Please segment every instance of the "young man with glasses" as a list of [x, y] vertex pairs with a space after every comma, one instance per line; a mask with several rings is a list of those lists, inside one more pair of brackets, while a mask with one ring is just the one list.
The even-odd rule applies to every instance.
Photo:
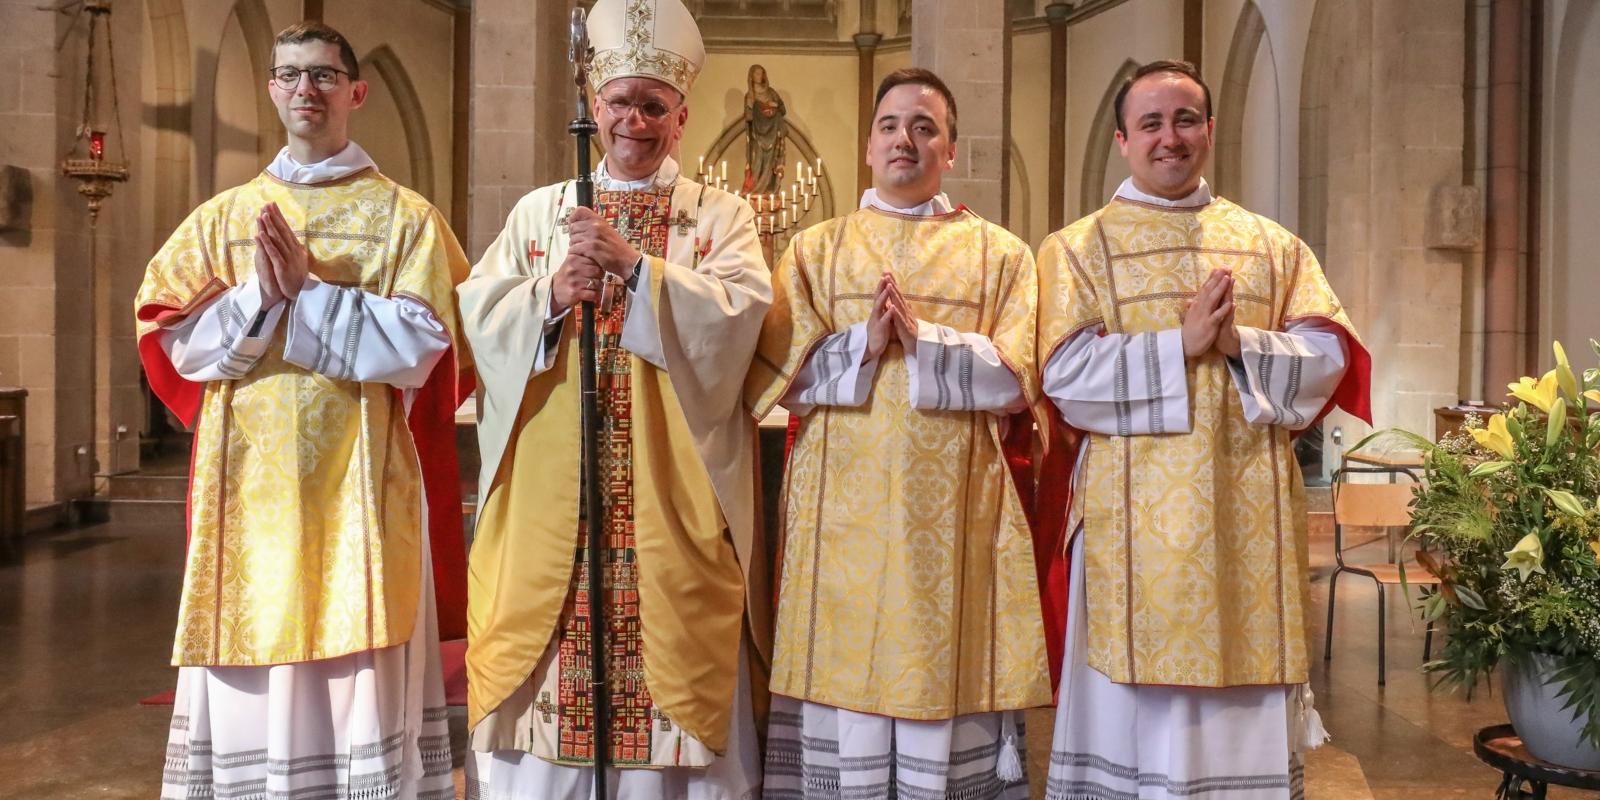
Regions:
[[[586, 525], [603, 524], [610, 544], [605, 591], [610, 638], [607, 693], [612, 723], [608, 780], [617, 798], [746, 798], [761, 784], [752, 692], [764, 690], [766, 567], [755, 512], [754, 424], [740, 403], [740, 387], [771, 296], [751, 207], [740, 197], [690, 181], [671, 156], [689, 113], [685, 99], [705, 57], [699, 30], [681, 0], [599, 0], [588, 18], [594, 48], [593, 110], [605, 156], [595, 173], [595, 210], [578, 207], [572, 181], [537, 189], [517, 203], [500, 234], [459, 290], [465, 328], [485, 388], [478, 431], [482, 456], [481, 505], [471, 558], [468, 666], [470, 743], [469, 794], [486, 798], [589, 798], [593, 783]], [[578, 303], [596, 302], [605, 520], [580, 520]]]
[[[284, 126], [288, 143], [261, 175], [206, 202], [184, 222], [150, 263], [136, 300], [139, 347], [151, 387], [195, 431], [187, 560], [173, 661], [180, 667], [162, 797], [183, 798], [238, 792], [259, 796], [442, 798], [454, 797], [438, 649], [439, 627], [464, 628], [464, 576], [452, 411], [471, 380], [457, 380], [463, 357], [451, 287], [467, 273], [467, 261], [441, 214], [417, 194], [390, 181], [348, 136], [348, 119], [368, 94], [353, 52], [343, 35], [317, 22], [302, 22], [277, 35], [273, 69], [263, 79]], [[445, 576], [436, 618], [434, 566]]]

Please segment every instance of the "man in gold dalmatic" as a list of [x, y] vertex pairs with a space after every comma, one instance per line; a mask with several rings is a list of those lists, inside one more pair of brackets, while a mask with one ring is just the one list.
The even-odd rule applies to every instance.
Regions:
[[367, 97], [353, 49], [338, 31], [307, 21], [277, 35], [267, 88], [286, 129], [287, 145], [259, 177], [210, 199], [187, 218], [150, 263], [136, 300], [138, 345], [151, 387], [194, 431], [187, 557], [173, 663], [180, 667], [162, 797], [453, 798], [450, 751], [438, 654], [439, 623], [460, 628], [465, 596], [441, 594], [441, 617], [435, 615], [434, 564], [465, 582], [452, 416], [460, 390], [453, 287], [469, 265], [441, 214], [418, 195], [386, 178], [347, 133], [349, 116]]
[[1034, 363], [1036, 277], [1031, 253], [1019, 239], [949, 200], [939, 189], [956, 153], [957, 107], [945, 83], [926, 69], [891, 73], [880, 85], [866, 153], [874, 178], [857, 211], [798, 232], [774, 272], [774, 299], [747, 386], [748, 401], [759, 417], [781, 403], [800, 419], [788, 463], [765, 786], [768, 798], [939, 797], [1026, 798], [1015, 716], [1051, 700], [1030, 530], [1001, 446], [1011, 425], [1032, 426], [1029, 411], [1044, 415]]
[[1086, 798], [1285, 800], [1303, 795], [1301, 753], [1324, 739], [1307, 686], [1307, 534], [1302, 482], [1290, 438], [1336, 405], [1367, 420], [1369, 359], [1309, 247], [1275, 223], [1212, 193], [1202, 177], [1214, 134], [1209, 90], [1187, 62], [1162, 61], [1139, 68], [1116, 97], [1117, 142], [1132, 171], [1108, 205], [1049, 237], [1040, 251], [1039, 349], [1045, 391], [1067, 423], [1083, 432], [1068, 521], [1071, 572], [1062, 682], [1046, 796], [1058, 800]]
[[[740, 388], [771, 294], [751, 208], [740, 197], [690, 181], [670, 156], [688, 116], [686, 97], [705, 57], [699, 30], [681, 0], [599, 0], [588, 18], [595, 54], [593, 111], [606, 154], [595, 173], [595, 209], [578, 208], [573, 181], [540, 188], [522, 198], [460, 292], [465, 327], [485, 389], [478, 431], [482, 457], [480, 514], [470, 561], [468, 670], [470, 747], [468, 783], [480, 798], [588, 799], [594, 786], [586, 526], [601, 523], [608, 542], [607, 595], [611, 724], [608, 783], [620, 798], [742, 798], [761, 785], [752, 689], [764, 690], [767, 631], [765, 563], [755, 512], [755, 427], [742, 408]], [[605, 519], [580, 520], [579, 302], [597, 305]]]

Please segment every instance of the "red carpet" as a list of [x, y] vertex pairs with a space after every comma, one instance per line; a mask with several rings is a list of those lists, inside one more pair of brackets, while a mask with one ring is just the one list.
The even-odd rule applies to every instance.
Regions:
[[[467, 701], [466, 671], [464, 662], [466, 643], [464, 639], [443, 641], [440, 646], [441, 666], [444, 678], [446, 702], [452, 706], [465, 706]], [[140, 705], [170, 705], [174, 702], [175, 690], [169, 689], [139, 700]]]

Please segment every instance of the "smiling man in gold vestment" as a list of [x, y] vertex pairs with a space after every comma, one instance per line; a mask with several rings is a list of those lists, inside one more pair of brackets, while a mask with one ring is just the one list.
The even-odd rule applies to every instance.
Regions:
[[[262, 77], [286, 129], [288, 144], [261, 175], [208, 201], [190, 215], [150, 263], [135, 302], [140, 351], [151, 387], [194, 431], [187, 560], [173, 661], [180, 668], [162, 797], [449, 798], [453, 794], [434, 601], [433, 564], [463, 566], [452, 412], [459, 399], [454, 285], [468, 265], [442, 215], [420, 196], [385, 177], [347, 133], [349, 116], [367, 95], [352, 48], [340, 34], [318, 23], [300, 23], [278, 34], [271, 74]], [[445, 596], [446, 624], [460, 628], [464, 603]], [[443, 549], [431, 560], [430, 541]]]
[[1201, 176], [1212, 142], [1211, 96], [1194, 67], [1184, 62], [1157, 62], [1139, 69], [1117, 96], [1117, 140], [1133, 174], [1107, 206], [1049, 237], [1040, 252], [1039, 344], [1044, 390], [1069, 424], [1084, 432], [1069, 519], [1072, 572], [1061, 691], [1047, 791], [1048, 798], [1213, 798], [1217, 800], [1285, 800], [1303, 795], [1300, 753], [1325, 737], [1311, 705], [1307, 671], [1307, 538], [1302, 482], [1290, 438], [1336, 405], [1366, 420], [1368, 356], [1309, 248], [1279, 225], [1212, 194]]
[[1032, 255], [1019, 239], [949, 201], [939, 187], [956, 154], [956, 106], [943, 82], [926, 70], [901, 70], [882, 82], [866, 157], [874, 177], [859, 210], [797, 233], [774, 273], [774, 299], [746, 389], [758, 417], [781, 403], [801, 419], [788, 463], [765, 792], [769, 798], [914, 797], [1027, 797], [1013, 716], [1051, 700], [1030, 531], [1001, 449], [1008, 424], [1030, 425], [1029, 410], [1043, 412], [1034, 365], [1035, 278]]
[[[749, 203], [689, 179], [670, 156], [689, 114], [685, 99], [705, 57], [698, 27], [680, 0], [599, 0], [588, 19], [595, 52], [593, 112], [606, 153], [594, 176], [596, 209], [577, 208], [574, 182], [542, 187], [522, 198], [460, 292], [465, 327], [485, 389], [478, 431], [482, 455], [481, 510], [470, 561], [468, 676], [470, 744], [469, 791], [485, 799], [581, 800], [594, 791], [586, 524], [605, 525], [610, 718], [608, 785], [621, 800], [748, 798], [761, 785], [753, 690], [764, 676], [768, 642], [766, 563], [754, 513], [755, 427], [740, 404], [742, 380], [771, 294]], [[575, 305], [596, 302], [605, 518], [580, 521], [579, 356]]]

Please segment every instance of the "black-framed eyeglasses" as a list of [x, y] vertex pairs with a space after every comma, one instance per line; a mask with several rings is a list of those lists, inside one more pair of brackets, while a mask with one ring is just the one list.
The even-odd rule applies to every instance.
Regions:
[[300, 68], [286, 65], [270, 68], [269, 73], [278, 87], [289, 92], [298, 87], [302, 74], [309, 75], [313, 84], [317, 89], [325, 91], [335, 88], [338, 84], [339, 76], [349, 77], [349, 73], [331, 66], [315, 66], [307, 68]]
[[622, 98], [607, 98], [601, 97], [600, 102], [613, 115], [619, 118], [626, 118], [632, 111], [637, 110], [644, 118], [654, 121], [660, 120], [677, 109], [677, 105], [670, 107], [657, 100], [647, 100], [642, 103], [635, 103]]

